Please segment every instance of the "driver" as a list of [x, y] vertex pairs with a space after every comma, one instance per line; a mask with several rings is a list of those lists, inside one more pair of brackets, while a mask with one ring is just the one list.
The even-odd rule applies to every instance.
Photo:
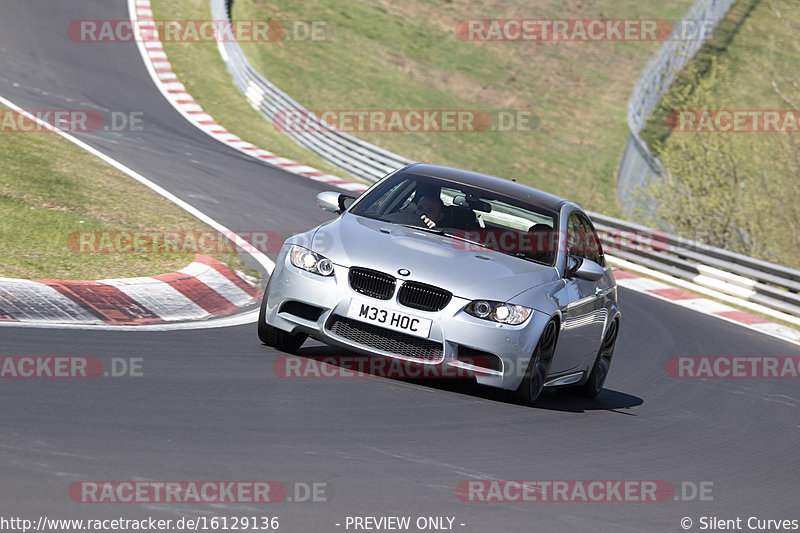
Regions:
[[417, 204], [416, 213], [429, 228], [433, 228], [444, 220], [445, 216], [445, 210], [443, 202], [439, 197], [431, 196], [423, 196]]

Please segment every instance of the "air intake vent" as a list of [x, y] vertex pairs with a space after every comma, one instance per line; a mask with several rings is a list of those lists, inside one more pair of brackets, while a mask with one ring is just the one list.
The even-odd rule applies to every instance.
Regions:
[[319, 307], [296, 301], [288, 301], [281, 306], [279, 312], [286, 313], [311, 321], [317, 321], [323, 312], [323, 309]]
[[333, 334], [348, 340], [360, 346], [429, 363], [440, 363], [443, 359], [443, 347], [441, 343], [368, 324], [338, 316], [334, 316], [330, 325], [330, 330]]

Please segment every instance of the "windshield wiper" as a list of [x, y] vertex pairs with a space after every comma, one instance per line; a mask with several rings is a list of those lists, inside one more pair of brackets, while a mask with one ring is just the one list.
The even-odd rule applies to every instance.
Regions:
[[438, 228], [430, 228], [426, 226], [417, 226], [409, 224], [396, 224], [404, 227], [412, 229], [419, 230], [439, 235], [443, 235], [452, 236], [445, 233], [444, 229]]
[[481, 247], [486, 249], [491, 250], [491, 248], [486, 247], [485, 243], [471, 239], [469, 239], [458, 233], [450, 234], [449, 233], [445, 234], [453, 238], [470, 244], [474, 244]]
[[501, 252], [516, 257], [521, 258], [528, 261], [549, 266], [553, 266], [545, 262], [534, 258], [530, 256], [524, 252]]

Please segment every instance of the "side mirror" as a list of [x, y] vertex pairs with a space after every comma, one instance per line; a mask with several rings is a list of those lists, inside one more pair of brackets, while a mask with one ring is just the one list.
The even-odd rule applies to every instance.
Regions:
[[569, 255], [567, 259], [567, 273], [566, 277], [575, 277], [590, 281], [599, 281], [604, 275], [604, 268], [592, 260]]
[[348, 199], [355, 199], [355, 197], [350, 195], [329, 191], [325, 191], [318, 194], [316, 198], [317, 205], [323, 210], [339, 214], [343, 212], [346, 208], [344, 202]]

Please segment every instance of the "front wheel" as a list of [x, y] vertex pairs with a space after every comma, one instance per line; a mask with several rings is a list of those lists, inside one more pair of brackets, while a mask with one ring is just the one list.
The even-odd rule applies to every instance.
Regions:
[[586, 383], [576, 388], [576, 392], [580, 395], [589, 398], [596, 398], [602, 390], [605, 381], [608, 375], [618, 333], [618, 321], [614, 319], [609, 326], [589, 377]]
[[542, 333], [532, 356], [521, 384], [514, 394], [515, 400], [519, 403], [530, 406], [534, 405], [541, 393], [550, 367], [555, 350], [557, 337], [557, 326], [555, 321], [550, 321], [545, 327]]
[[269, 289], [268, 287], [263, 296], [260, 309], [258, 323], [258, 336], [262, 343], [285, 352], [295, 352], [305, 342], [307, 335], [302, 334], [296, 335], [286, 332], [268, 324], [265, 320], [266, 312], [266, 306]]

